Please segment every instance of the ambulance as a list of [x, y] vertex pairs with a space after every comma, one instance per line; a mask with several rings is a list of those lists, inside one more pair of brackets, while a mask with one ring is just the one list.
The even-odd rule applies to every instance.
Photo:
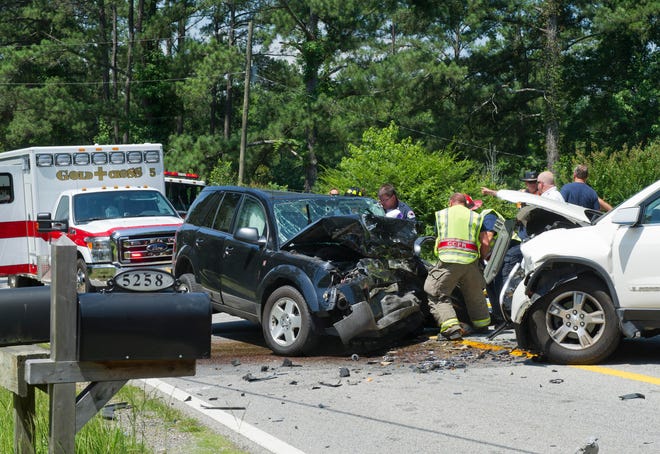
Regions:
[[165, 178], [165, 192], [166, 196], [177, 210], [182, 217], [184, 218], [190, 206], [197, 196], [206, 185], [205, 181], [201, 180], [198, 174], [186, 172], [166, 171], [164, 172]]
[[10, 288], [50, 283], [50, 242], [65, 234], [77, 245], [77, 288], [80, 293], [107, 287], [109, 280], [119, 273], [139, 269], [152, 269], [170, 271], [175, 232], [183, 221], [165, 195], [164, 170], [162, 144], [146, 144], [33, 147], [0, 153], [0, 276], [7, 276]]

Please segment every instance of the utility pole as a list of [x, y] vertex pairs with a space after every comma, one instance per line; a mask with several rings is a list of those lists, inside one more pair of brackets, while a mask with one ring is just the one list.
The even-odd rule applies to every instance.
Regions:
[[243, 104], [242, 127], [240, 148], [239, 161], [238, 183], [239, 187], [243, 185], [244, 170], [245, 164], [245, 154], [247, 138], [247, 124], [249, 104], [250, 79], [251, 73], [251, 68], [252, 50], [251, 46], [253, 27], [253, 23], [251, 20], [248, 25], [248, 34], [246, 54], [245, 80], [244, 85], [244, 99]]

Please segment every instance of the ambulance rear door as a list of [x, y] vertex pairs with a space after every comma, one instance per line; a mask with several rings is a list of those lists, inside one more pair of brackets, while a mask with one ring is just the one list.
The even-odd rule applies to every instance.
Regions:
[[30, 236], [36, 235], [34, 222], [30, 218], [26, 208], [32, 203], [28, 199], [31, 193], [31, 188], [26, 192], [24, 185], [23, 167], [16, 165], [0, 166], [0, 275], [32, 274], [36, 273], [36, 263], [30, 264], [29, 252]]

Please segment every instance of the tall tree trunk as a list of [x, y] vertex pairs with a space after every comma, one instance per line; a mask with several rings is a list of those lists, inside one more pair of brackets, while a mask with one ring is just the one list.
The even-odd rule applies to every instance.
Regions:
[[[232, 86], [233, 82], [231, 74], [226, 75], [226, 94], [224, 106], [224, 140], [229, 140], [231, 133], [231, 126], [233, 115], [233, 91]], [[228, 42], [230, 48], [236, 45], [235, 40], [236, 16], [235, 5], [232, 0], [230, 3], [231, 12], [230, 10], [230, 18]]]
[[128, 35], [127, 56], [126, 69], [125, 90], [124, 113], [125, 121], [126, 123], [123, 138], [123, 143], [129, 143], [130, 137], [131, 118], [130, 117], [131, 86], [132, 80], [132, 61], [135, 36], [134, 21], [134, 9], [133, 0], [128, 0]]
[[546, 144], [546, 156], [548, 169], [553, 170], [555, 164], [559, 158], [559, 130], [558, 93], [561, 80], [561, 57], [557, 23], [560, 6], [560, 0], [548, 0], [545, 4], [545, 18], [546, 26], [544, 31], [546, 40], [545, 47], [545, 94], [544, 98], [545, 106]]
[[[316, 155], [317, 132], [315, 108], [314, 104], [318, 96], [317, 92], [319, 80], [318, 76], [319, 72], [319, 59], [317, 54], [305, 55], [305, 80], [307, 99], [307, 113], [308, 123], [306, 129], [306, 137], [307, 155], [305, 163], [305, 175], [304, 190], [310, 193], [317, 179], [318, 169], [318, 161]], [[318, 35], [318, 15], [311, 12], [309, 21], [308, 34], [313, 41]], [[317, 50], [313, 50], [312, 52], [318, 52]]]
[[113, 139], [113, 143], [119, 143], [120, 131], [119, 127], [118, 86], [118, 22], [117, 7], [115, 3], [111, 1], [112, 21], [112, 53], [111, 60], [112, 82], [112, 108], [113, 114], [112, 125], [114, 138]]
[[109, 106], [111, 101], [110, 92], [110, 75], [111, 67], [108, 42], [108, 26], [106, 12], [106, 6], [104, 0], [99, 0], [98, 3], [99, 25], [99, 34], [101, 35], [100, 54], [100, 60], [102, 67], [102, 72], [101, 70], [103, 84], [102, 89], [102, 100], [105, 105]]

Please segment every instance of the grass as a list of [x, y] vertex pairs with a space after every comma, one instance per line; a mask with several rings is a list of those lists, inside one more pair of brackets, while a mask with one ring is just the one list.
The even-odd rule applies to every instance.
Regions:
[[[102, 418], [100, 414], [95, 415], [75, 437], [75, 453], [80, 454], [98, 454], [107, 453], [146, 454], [154, 452], [150, 445], [155, 439], [166, 444], [157, 452], [202, 454], [219, 453], [244, 453], [229, 441], [213, 432], [193, 418], [187, 416], [161, 399], [149, 394], [146, 390], [132, 386], [124, 386], [110, 402], [127, 402], [128, 408], [118, 411], [119, 421], [109, 421]], [[0, 453], [13, 452], [13, 410], [11, 393], [0, 387]], [[44, 392], [36, 391], [35, 444], [35, 453], [48, 453], [48, 397]], [[168, 446], [168, 441], [174, 435], [180, 434], [184, 439], [186, 446]]]

